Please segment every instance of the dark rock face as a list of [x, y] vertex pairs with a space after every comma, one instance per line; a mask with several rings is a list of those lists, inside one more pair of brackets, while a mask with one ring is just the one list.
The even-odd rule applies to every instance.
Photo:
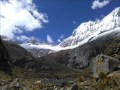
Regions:
[[91, 66], [94, 77], [99, 77], [97, 76], [101, 73], [108, 73], [114, 70], [116, 70], [114, 69], [118, 66], [119, 60], [112, 57], [100, 54], [101, 55], [96, 56], [92, 61], [90, 66]]
[[[33, 59], [32, 55], [23, 48], [20, 46], [12, 42], [3, 41], [3, 43], [5, 47], [8, 51], [9, 55], [10, 56], [12, 65], [17, 66], [23, 68], [33, 69], [33, 65], [34, 67], [35, 65], [36, 64], [38, 63], [36, 63], [37, 61]], [[35, 68], [38, 66], [38, 65], [36, 65], [36, 67]]]
[[112, 42], [112, 39], [108, 39], [110, 38], [106, 39], [101, 39], [87, 43], [70, 51], [69, 56], [70, 54], [70, 57], [68, 61], [69, 62], [68, 65], [73, 68], [79, 69], [89, 66], [89, 65], [93, 58], [97, 56], [98, 54], [103, 53], [104, 50], [107, 46], [108, 45]]
[[20, 46], [12, 42], [3, 41], [3, 43], [5, 47], [8, 51], [9, 55], [11, 59], [12, 64], [17, 63], [15, 62], [19, 62], [19, 60], [25, 59], [26, 60], [30, 60], [32, 56], [32, 55], [23, 48]]
[[3, 41], [3, 43], [5, 47], [8, 51], [9, 55], [10, 56], [12, 65], [17, 66], [23, 68], [25, 68], [35, 70], [37, 71], [40, 67], [39, 65], [38, 67], [38, 64], [41, 65], [41, 63], [37, 61], [33, 56], [32, 58], [32, 55], [23, 48], [20, 46], [12, 42]]
[[4, 46], [2, 42], [1, 37], [0, 38], [0, 70], [4, 71], [9, 74], [11, 73], [10, 59], [8, 52]]
[[69, 62], [68, 65], [69, 66], [73, 68], [79, 69], [84, 67], [88, 66], [88, 65], [93, 57], [97, 55], [99, 52], [99, 47], [98, 47], [95, 45], [90, 44], [88, 45], [86, 44], [73, 50], [71, 50], [70, 54], [70, 58], [68, 62]]

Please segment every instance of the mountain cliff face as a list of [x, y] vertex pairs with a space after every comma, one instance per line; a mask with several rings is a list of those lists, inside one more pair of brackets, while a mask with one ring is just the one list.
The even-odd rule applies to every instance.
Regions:
[[87, 43], [89, 41], [91, 41], [99, 37], [104, 36], [108, 34], [117, 32], [116, 36], [120, 35], [120, 7], [117, 8], [110, 13], [109, 15], [105, 16], [102, 20], [92, 21], [85, 22], [81, 24], [74, 30], [71, 36], [62, 41], [59, 45], [63, 47], [65, 47], [77, 45]]
[[54, 60], [60, 63], [61, 64], [65, 65], [71, 68], [77, 69], [81, 69], [89, 66], [89, 65], [94, 57], [95, 57], [99, 54], [103, 53], [104, 51], [108, 46], [108, 45], [112, 43], [114, 39], [112, 38], [102, 38], [95, 40], [82, 45], [73, 49], [69, 49], [60, 51], [55, 53], [52, 53], [41, 58], [44, 58], [46, 60], [52, 60], [50, 61]]

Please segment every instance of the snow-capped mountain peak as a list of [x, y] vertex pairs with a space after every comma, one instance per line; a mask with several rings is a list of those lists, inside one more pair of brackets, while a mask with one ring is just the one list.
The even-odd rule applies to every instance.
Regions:
[[112, 13], [109, 13], [114, 17], [120, 17], [120, 7], [116, 8]]
[[106, 33], [104, 32], [109, 32], [113, 30], [114, 31], [116, 29], [120, 30], [120, 7], [118, 7], [109, 14], [102, 19], [103, 20], [90, 21], [82, 23], [74, 30], [71, 36], [63, 40], [64, 41], [59, 44], [59, 45], [63, 47], [73, 46], [78, 44], [78, 43], [82, 42], [87, 39], [89, 40], [89, 38], [92, 39], [90, 38], [95, 38], [99, 36], [101, 34]]

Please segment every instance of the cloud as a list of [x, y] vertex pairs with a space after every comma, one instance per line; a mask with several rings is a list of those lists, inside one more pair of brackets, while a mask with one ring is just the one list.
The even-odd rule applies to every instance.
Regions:
[[16, 40], [21, 41], [25, 41], [30, 39], [31, 38], [24, 35], [20, 35], [22, 36], [18, 36], [17, 35]]
[[20, 36], [16, 36], [16, 40], [22, 42], [31, 42], [38, 41], [39, 43], [39, 39], [33, 36], [29, 37], [25, 36], [26, 35], [22, 35]]
[[36, 30], [37, 28], [41, 29], [43, 27], [43, 23], [47, 23], [48, 22], [47, 15], [38, 11], [35, 4], [31, 1], [33, 0], [3, 0], [1, 1], [0, 2], [0, 6], [1, 4], [0, 8], [1, 12], [0, 10], [0, 21], [1, 19], [0, 28], [0, 35], [4, 35], [12, 39], [14, 39], [16, 35], [16, 34], [20, 34], [26, 32], [30, 32]]
[[47, 35], [47, 41], [50, 43], [54, 43], [52, 38], [48, 33]]
[[75, 21], [71, 22], [74, 24], [72, 25], [77, 25], [79, 23]]
[[97, 0], [93, 1], [91, 8], [94, 9], [102, 8], [110, 3], [111, 0], [104, 0], [100, 2], [100, 0]]
[[61, 41], [59, 38], [58, 40], [59, 44]]
[[73, 23], [74, 26], [76, 23], [76, 21], [71, 22]]
[[101, 18], [105, 17], [105, 15], [101, 14], [100, 16]]
[[58, 39], [59, 44], [63, 39], [64, 37], [64, 34], [62, 34]]

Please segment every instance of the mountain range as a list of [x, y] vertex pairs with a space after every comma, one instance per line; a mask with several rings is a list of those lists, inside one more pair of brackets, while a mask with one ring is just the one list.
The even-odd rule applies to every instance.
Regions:
[[[49, 61], [53, 60], [52, 61], [58, 62], [63, 65], [79, 69], [80, 68], [87, 67], [90, 63], [93, 58], [94, 57], [101, 53], [103, 53], [105, 48], [117, 38], [120, 38], [120, 7], [118, 7], [109, 14], [102, 19], [103, 20], [91, 21], [85, 22], [81, 24], [80, 25], [77, 29], [74, 30], [71, 36], [65, 39], [58, 45], [54, 45], [46, 43], [42, 41], [39, 41], [35, 39], [30, 39], [21, 44], [19, 44], [15, 47], [22, 47], [26, 49], [21, 49], [17, 51], [22, 51], [18, 53], [19, 55], [17, 56], [17, 53], [14, 53], [13, 50], [9, 50], [10, 49], [14, 48], [13, 47], [9, 47], [9, 44], [14, 46], [18, 44], [17, 43], [4, 36], [1, 37], [3, 41], [8, 43], [4, 45], [7, 47], [8, 47], [8, 49], [12, 54], [11, 58], [13, 58], [13, 62], [19, 57], [18, 61], [19, 60], [21, 56], [20, 55], [24, 56], [24, 58], [31, 58], [31, 56], [34, 57], [42, 59], [44, 58], [47, 62], [48, 60], [48, 58], [53, 58]], [[26, 52], [30, 52], [30, 54], [28, 53]], [[16, 58], [14, 57], [15, 55], [16, 57]], [[58, 57], [61, 56], [61, 58]], [[75, 65], [75, 66], [73, 65], [74, 63]], [[28, 51], [25, 51], [26, 50]]]

